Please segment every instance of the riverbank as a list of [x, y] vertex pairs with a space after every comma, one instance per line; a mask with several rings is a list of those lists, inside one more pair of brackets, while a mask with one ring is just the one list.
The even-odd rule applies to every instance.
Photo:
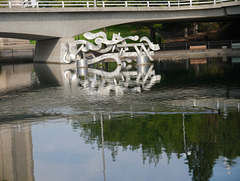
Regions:
[[[201, 50], [197, 50], [193, 51], [188, 49], [182, 50], [167, 50], [161, 49], [160, 51], [156, 51], [154, 55], [154, 59], [157, 60], [176, 60], [186, 58], [194, 58], [215, 57], [227, 57], [231, 56], [240, 57], [240, 53], [239, 49], [233, 49], [229, 48], [225, 49], [219, 49], [207, 49], [203, 51]], [[18, 46], [8, 46], [0, 47], [0, 62], [1, 64], [20, 63], [32, 63], [33, 61], [34, 55], [35, 45], [32, 45], [28, 44], [30, 45]]]
[[10, 63], [29, 63], [33, 62], [34, 53], [35, 49], [35, 45], [31, 44], [26, 44], [24, 45], [8, 45], [0, 46], [0, 63], [5, 63], [3, 64]]
[[240, 52], [239, 50], [227, 49], [207, 49], [203, 51], [181, 50], [175, 50], [159, 51], [155, 52], [154, 57], [155, 60], [176, 60], [186, 58], [195, 58], [214, 57], [226, 57], [233, 56], [240, 57]]

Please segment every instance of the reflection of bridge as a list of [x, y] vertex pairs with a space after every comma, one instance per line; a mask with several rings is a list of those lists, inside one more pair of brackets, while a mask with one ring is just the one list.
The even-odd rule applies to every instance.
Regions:
[[[135, 4], [126, 1], [122, 2], [114, 1], [109, 4], [99, 1], [94, 5], [94, 1], [89, 1], [84, 4], [77, 4], [78, 2], [71, 4], [64, 2], [59, 3], [54, 0], [54, 4], [45, 3], [47, 4], [38, 3], [27, 6], [30, 8], [17, 8], [15, 4], [10, 2], [6, 4], [0, 4], [0, 7], [6, 7], [4, 8], [0, 8], [0, 13], [1, 17], [0, 22], [0, 36], [3, 37], [42, 40], [37, 43], [35, 61], [43, 61], [45, 62], [48, 57], [53, 62], [59, 62], [61, 55], [56, 55], [56, 51], [60, 54], [62, 43], [69, 41], [74, 41], [68, 38], [84, 32], [103, 27], [125, 23], [140, 22], [152, 22], [175, 21], [211, 21], [229, 19], [239, 17], [240, 13], [240, 1], [219, 1], [215, 0], [210, 3], [207, 1], [197, 3], [192, 0], [188, 1], [176, 1], [172, 2], [168, 1], [159, 3], [157, 0], [153, 5], [151, 1], [144, 1], [139, 4]], [[56, 37], [58, 39], [49, 40]], [[53, 8], [59, 6], [62, 8]], [[42, 55], [44, 50], [45, 56]]]

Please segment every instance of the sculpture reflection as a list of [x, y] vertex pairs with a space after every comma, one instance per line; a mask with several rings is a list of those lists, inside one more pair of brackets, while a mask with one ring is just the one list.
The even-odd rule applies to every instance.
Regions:
[[[154, 112], [158, 111], [162, 112], [163, 110], [168, 111], [174, 109], [174, 111], [191, 108], [187, 111], [192, 112], [193, 108], [200, 111], [204, 110], [222, 113], [227, 117], [227, 114], [230, 109], [237, 109], [239, 112], [239, 101], [237, 98], [239, 95], [239, 87], [232, 87], [228, 85], [239, 83], [238, 80], [233, 78], [239, 76], [238, 69], [232, 66], [230, 62], [223, 62], [213, 59], [208, 59], [206, 64], [198, 64], [200, 70], [196, 70], [196, 65], [190, 65], [189, 60], [177, 61], [178, 62], [166, 61], [154, 62], [154, 64], [144, 63], [144, 58], [138, 63], [134, 65], [133, 60], [129, 58], [124, 58], [121, 66], [110, 60], [92, 65], [88, 65], [83, 62], [77, 68], [75, 64], [66, 64], [62, 65], [50, 64], [35, 64], [35, 69], [41, 85], [49, 84], [50, 85], [63, 85], [60, 87], [64, 89], [67, 97], [67, 91], [71, 90], [71, 94], [78, 95], [87, 102], [92, 101], [97, 102], [110, 100], [109, 94], [114, 94], [123, 97], [120, 101], [125, 103], [124, 108], [133, 106], [133, 111], [141, 111], [145, 108], [154, 107]], [[141, 95], [133, 105], [129, 103], [127, 96], [122, 96], [124, 92], [133, 93], [138, 93], [152, 89], [141, 99]], [[151, 95], [153, 91], [158, 100], [154, 99]], [[151, 100], [151, 105], [146, 104], [146, 99]], [[136, 105], [145, 102], [140, 109]], [[118, 107], [110, 103], [108, 104], [111, 108]], [[219, 87], [219, 82], [225, 85]], [[223, 74], [226, 78], [222, 79]], [[224, 69], [221, 67], [228, 67]], [[229, 99], [231, 97], [234, 99]]]
[[[78, 86], [87, 91], [96, 92], [105, 94], [109, 94], [111, 92], [115, 92], [118, 96], [124, 92], [140, 92], [143, 90], [148, 90], [155, 84], [160, 82], [161, 76], [156, 74], [154, 69], [154, 65], [152, 64], [137, 65], [135, 69], [133, 65], [124, 63], [122, 65], [118, 65], [113, 62], [104, 62], [101, 64], [97, 64], [91, 67], [84, 66], [78, 67], [74, 67], [74, 65], [61, 65], [35, 64], [35, 69], [39, 78], [40, 82], [47, 83], [59, 84], [67, 86]], [[97, 67], [99, 68], [94, 68], [94, 66]]]
[[[77, 75], [83, 78], [79, 80], [79, 85], [84, 88], [93, 89], [91, 90], [97, 89], [98, 92], [106, 93], [110, 93], [112, 91], [116, 92], [116, 94], [122, 93], [127, 91], [136, 92], [140, 92], [143, 90], [148, 90], [155, 84], [159, 82], [160, 82], [161, 76], [159, 75], [155, 75], [155, 71], [153, 69], [153, 65], [141, 65], [141, 68], [137, 68], [137, 71], [135, 70], [132, 71], [126, 70], [132, 67], [131, 66], [127, 67], [117, 66], [115, 70], [111, 72], [109, 72], [102, 70], [90, 68], [77, 68]], [[68, 78], [70, 82], [74, 76], [75, 78], [74, 74], [70, 79]]]

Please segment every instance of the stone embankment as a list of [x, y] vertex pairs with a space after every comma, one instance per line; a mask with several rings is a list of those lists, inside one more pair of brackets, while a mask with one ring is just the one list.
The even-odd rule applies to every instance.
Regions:
[[0, 38], [0, 47], [16, 46], [25, 45], [29, 45], [30, 43], [30, 41], [28, 40], [17, 39], [9, 38]]
[[33, 61], [33, 60], [35, 45], [30, 44], [30, 41], [28, 40], [13, 39], [7, 38], [0, 38], [0, 63], [28, 63]]
[[208, 50], [201, 51], [183, 50], [170, 50], [164, 51], [162, 50], [155, 52], [154, 59], [157, 60], [177, 60], [185, 58], [194, 58], [213, 57], [228, 57], [233, 56], [240, 57], [240, 52], [239, 50], [227, 49], [206, 49]]

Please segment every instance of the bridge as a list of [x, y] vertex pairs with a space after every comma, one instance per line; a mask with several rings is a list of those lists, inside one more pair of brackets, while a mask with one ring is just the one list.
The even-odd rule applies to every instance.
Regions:
[[[47, 58], [58, 59], [58, 57], [52, 57], [51, 55], [47, 55], [62, 46], [63, 43], [73, 41], [73, 36], [92, 30], [100, 28], [119, 24], [143, 22], [190, 21], [198, 22], [199, 21], [222, 21], [226, 20], [239, 19], [240, 15], [240, 1], [236, 0], [212, 0], [208, 1], [204, 0], [182, 0], [160, 1], [74, 1], [37, 1], [33, 0], [27, 4], [23, 4], [22, 1], [0, 1], [0, 37], [16, 38], [38, 40], [36, 48], [35, 60], [39, 61]], [[43, 57], [43, 49], [47, 57]]]

